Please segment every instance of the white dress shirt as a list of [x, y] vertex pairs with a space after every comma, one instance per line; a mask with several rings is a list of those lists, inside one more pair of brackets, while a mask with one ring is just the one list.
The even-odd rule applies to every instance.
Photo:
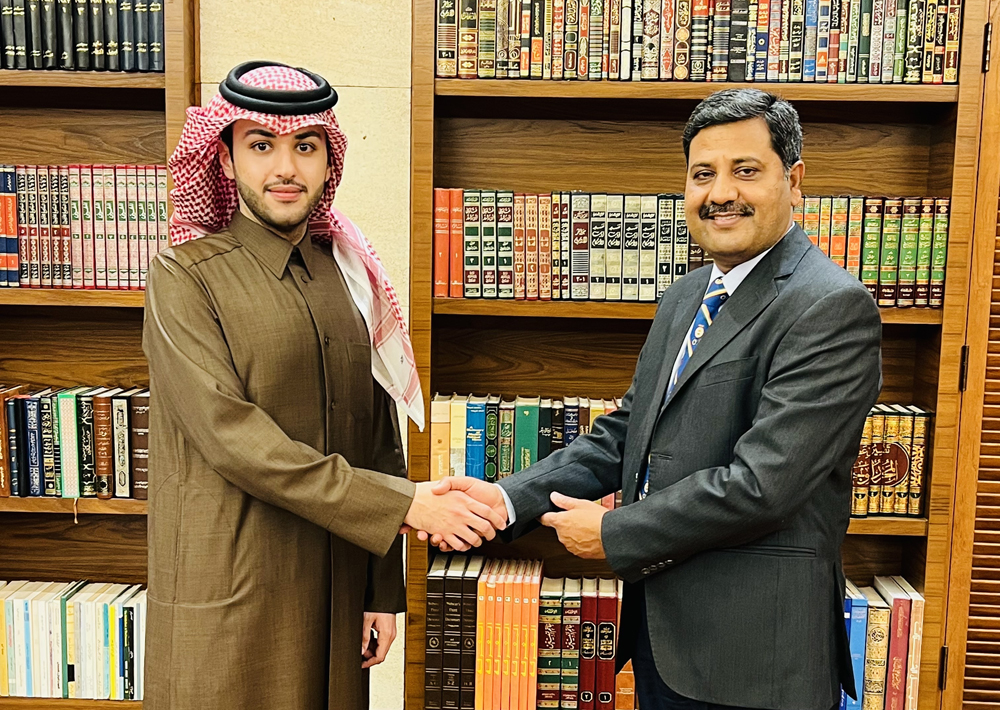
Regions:
[[[711, 288], [712, 284], [717, 278], [721, 277], [725, 288], [730, 298], [757, 265], [774, 247], [772, 246], [751, 259], [735, 266], [728, 273], [723, 273], [717, 265], [713, 264], [712, 271], [706, 293]], [[499, 487], [506, 506], [508, 518], [508, 526], [514, 524], [516, 518], [516, 514], [509, 496], [503, 488]], [[683, 342], [675, 358], [671, 376], [672, 380], [679, 366], [684, 348]], [[784, 236], [790, 232], [794, 222], [789, 227]], [[720, 309], [726, 304], [721, 304]]]

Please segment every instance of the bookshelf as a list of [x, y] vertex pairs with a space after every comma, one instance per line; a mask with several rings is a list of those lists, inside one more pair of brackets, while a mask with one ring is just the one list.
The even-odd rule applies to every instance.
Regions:
[[[433, 187], [493, 187], [539, 193], [563, 190], [637, 193], [682, 192], [685, 168], [680, 138], [685, 121], [699, 99], [734, 84], [717, 83], [435, 79], [435, 1], [412, 0], [410, 329], [425, 396], [439, 392], [602, 396], [626, 390], [656, 307], [650, 304], [582, 302], [520, 302], [432, 298]], [[920, 710], [940, 707], [939, 672], [945, 635], [960, 406], [961, 353], [966, 337], [983, 84], [981, 68], [986, 0], [968, 0], [964, 6], [959, 82], [958, 86], [754, 84], [793, 101], [800, 114], [804, 129], [805, 190], [810, 194], [926, 195], [952, 198], [952, 209], [944, 309], [883, 309], [883, 401], [911, 403], [935, 411], [924, 519], [873, 518], [852, 520], [842, 551], [845, 573], [854, 581], [869, 585], [874, 574], [904, 574], [927, 598], [921, 665]], [[427, 545], [410, 536], [407, 556], [406, 709], [423, 710], [425, 577], [430, 554]], [[544, 558], [549, 575], [610, 575], [606, 565], [569, 556], [550, 530], [542, 528], [510, 545], [487, 543], [482, 549], [490, 556]], [[410, 425], [408, 449], [410, 478], [420, 482], [429, 478], [429, 427], [422, 433]]]
[[[165, 74], [0, 70], [0, 161], [9, 164], [164, 164], [180, 135], [187, 107], [195, 103], [196, 0], [165, 0]], [[116, 386], [148, 385], [148, 371], [141, 347], [144, 292], [28, 289], [0, 289], [0, 381], [38, 385], [90, 384]], [[28, 579], [54, 581], [85, 579], [134, 584], [147, 582], [146, 501], [127, 500], [6, 498], [0, 500], [0, 579]], [[88, 710], [141, 707], [141, 702], [15, 698], [0, 698], [2, 708]]]

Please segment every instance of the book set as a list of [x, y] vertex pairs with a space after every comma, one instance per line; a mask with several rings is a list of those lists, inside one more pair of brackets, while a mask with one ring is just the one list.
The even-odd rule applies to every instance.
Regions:
[[46, 69], [139, 72], [164, 72], [164, 29], [163, 2], [158, 0], [16, 0], [0, 0], [0, 42], [3, 48], [3, 69]]
[[144, 290], [149, 261], [156, 253], [169, 247], [167, 188], [167, 172], [164, 166], [138, 165], [0, 166], [0, 287], [129, 290]]
[[0, 473], [0, 497], [123, 498], [146, 499], [148, 486], [149, 390], [141, 387], [130, 388], [89, 387], [31, 389], [25, 386], [0, 386]]
[[957, 84], [961, 29], [962, 0], [658, 0], [437, 0], [436, 77], [446, 78], [644, 81], [772, 82]]
[[896, 404], [879, 404], [872, 408], [865, 422], [858, 457], [852, 470], [852, 517], [883, 516], [898, 516], [919, 517], [922, 511], [929, 446], [928, 436], [932, 428], [931, 413], [919, 407]]
[[108, 699], [113, 700], [141, 700], [143, 696], [144, 643], [146, 623], [146, 591], [142, 586], [81, 581], [59, 582], [0, 581], [0, 697]]
[[[434, 231], [434, 297], [655, 302], [675, 280], [713, 261], [688, 234], [683, 195], [631, 195], [573, 192], [529, 194], [506, 191], [436, 188]], [[945, 198], [890, 198], [855, 196], [806, 196], [795, 209], [794, 218], [818, 248], [866, 285], [881, 307], [941, 307], [943, 302], [950, 201]]]
[[633, 709], [634, 687], [630, 672], [619, 674], [620, 687], [616, 690], [615, 663], [622, 583], [614, 579], [544, 577], [542, 561], [485, 559], [481, 556], [436, 555], [427, 574], [425, 696], [426, 710], [533, 710], [547, 708], [591, 710]]

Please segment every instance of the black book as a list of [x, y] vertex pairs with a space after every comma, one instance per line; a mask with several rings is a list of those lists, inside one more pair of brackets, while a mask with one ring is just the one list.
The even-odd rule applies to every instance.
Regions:
[[135, 700], [134, 665], [134, 630], [135, 626], [133, 606], [123, 606], [122, 611], [122, 636], [123, 642], [122, 657], [123, 699], [128, 700]]
[[104, 16], [105, 48], [106, 66], [109, 71], [120, 71], [119, 48], [119, 24], [117, 0], [104, 0]]
[[96, 497], [97, 492], [93, 406], [93, 395], [103, 392], [107, 388], [98, 388], [77, 394], [78, 450], [80, 474], [80, 497]]
[[437, 554], [434, 559], [428, 572], [426, 584], [425, 654], [425, 697], [424, 706], [426, 710], [441, 710], [442, 666], [442, 644], [444, 617], [444, 580], [449, 557], [443, 554]]
[[89, 0], [90, 38], [91, 69], [98, 70], [106, 70], [106, 60], [104, 42], [104, 17], [102, 0]]
[[13, 24], [13, 0], [0, 0], [0, 37], [2, 37], [2, 66], [6, 69], [14, 69], [16, 52], [15, 47], [15, 40]]
[[43, 491], [43, 495], [52, 497], [56, 496], [55, 441], [55, 433], [53, 415], [52, 399], [51, 395], [39, 396], [39, 425], [41, 448], [41, 460]]
[[43, 69], [42, 56], [42, 10], [40, 0], [28, 0], [27, 7], [28, 36], [27, 41], [28, 64], [31, 69]]
[[463, 574], [462, 587], [462, 640], [460, 686], [460, 710], [475, 710], [476, 646], [478, 589], [478, 581], [484, 567], [484, 558], [480, 556], [469, 557], [468, 565]]
[[461, 663], [462, 653], [462, 595], [464, 571], [469, 558], [461, 555], [456, 555], [450, 558], [444, 581], [444, 606], [442, 644], [442, 710], [460, 710]]
[[148, 38], [149, 70], [156, 72], [163, 72], [165, 68], [164, 53], [164, 23], [163, 2], [152, 0], [148, 6]]
[[564, 406], [562, 400], [555, 400], [552, 405], [551, 416], [551, 436], [550, 451], [553, 452], [558, 450], [564, 448]]
[[729, 54], [728, 80], [732, 82], [742, 82], [746, 81], [747, 38], [749, 19], [749, 0], [732, 0], [731, 11], [731, 24]]
[[42, 58], [42, 66], [46, 69], [54, 69], [57, 65], [57, 49], [58, 45], [56, 11], [56, 0], [41, 0]]
[[486, 436], [485, 459], [485, 481], [495, 483], [498, 477], [499, 429], [499, 406], [501, 398], [497, 396], [489, 396], [486, 405]]
[[15, 49], [14, 68], [19, 69], [28, 69], [28, 41], [27, 18], [26, 0], [13, 0], [13, 4], [12, 17]]
[[89, 27], [89, 9], [88, 0], [73, 0], [73, 43], [74, 65], [77, 70], [87, 70], [91, 69], [90, 54]]
[[75, 50], [73, 30], [73, 5], [72, 0], [58, 0], [57, 14], [59, 29], [57, 61], [58, 68], [65, 70], [74, 70], [74, 56]]
[[136, 67], [138, 71], [144, 72], [149, 71], [149, 64], [148, 41], [149, 37], [148, 20], [148, 5], [146, 0], [133, 0], [134, 20], [134, 42], [136, 58]]
[[119, 64], [121, 71], [136, 71], [136, 62], [134, 40], [134, 16], [132, 0], [119, 0], [118, 7], [119, 15], [118, 19], [119, 33]]
[[538, 428], [537, 461], [540, 461], [549, 455], [551, 451], [552, 435], [552, 403], [550, 399], [543, 398], [540, 403], [539, 409]]
[[27, 495], [26, 466], [25, 455], [26, 451], [23, 434], [24, 430], [24, 413], [23, 398], [11, 397], [6, 402], [7, 433], [10, 461], [9, 461], [11, 496], [16, 497], [23, 497]]

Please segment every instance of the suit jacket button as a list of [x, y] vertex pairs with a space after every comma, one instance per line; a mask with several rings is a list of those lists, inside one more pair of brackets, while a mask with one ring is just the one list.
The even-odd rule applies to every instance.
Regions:
[[643, 569], [642, 567], [641, 573], [644, 575], [648, 575], [649, 573], [649, 569], [648, 567], [644, 567]]
[[671, 565], [675, 562], [672, 560], [668, 560], [670, 559], [666, 560], [666, 565]]

